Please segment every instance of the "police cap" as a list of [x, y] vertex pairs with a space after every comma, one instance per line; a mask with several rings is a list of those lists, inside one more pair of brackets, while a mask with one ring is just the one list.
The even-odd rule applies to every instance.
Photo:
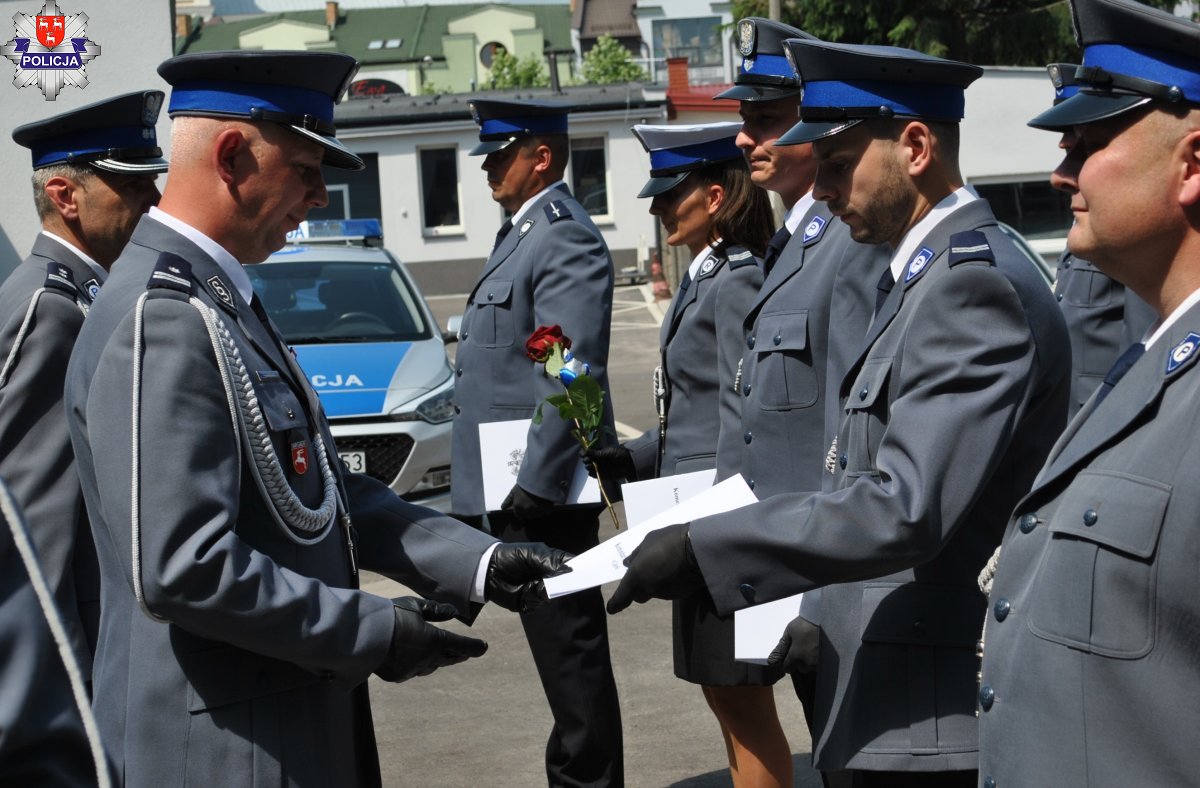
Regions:
[[1053, 103], [1056, 106], [1077, 93], [1080, 85], [1075, 77], [1078, 64], [1058, 63], [1047, 65], [1047, 71], [1055, 90], [1055, 95]]
[[31, 150], [34, 170], [58, 164], [88, 165], [102, 170], [124, 173], [158, 173], [167, 170], [167, 163], [157, 142], [155, 127], [164, 97], [161, 91], [150, 90], [129, 93], [92, 104], [42, 120], [20, 126], [13, 130], [12, 137], [15, 142]]
[[325, 148], [324, 164], [355, 171], [364, 168], [362, 160], [337, 140], [333, 119], [334, 106], [345, 92], [357, 69], [357, 61], [348, 55], [332, 52], [233, 51], [186, 54], [169, 59], [158, 66], [158, 74], [173, 87], [167, 113], [172, 117], [191, 116], [241, 119], [278, 124]]
[[912, 118], [930, 121], [958, 122], [964, 117], [965, 89], [983, 73], [983, 69], [973, 65], [935, 57], [914, 50], [888, 46], [837, 44], [820, 41], [792, 39], [787, 42], [787, 52], [804, 84], [800, 123], [780, 137], [776, 144], [800, 144], [836, 134], [865, 120], [876, 118]]
[[772, 20], [755, 17], [748, 17], [739, 21], [737, 27], [737, 46], [742, 58], [733, 87], [718, 94], [713, 98], [746, 101], [766, 101], [801, 95], [801, 83], [785, 54], [784, 41], [788, 39], [816, 39], [810, 34], [791, 26]]
[[1113, 117], [1154, 101], [1165, 104], [1200, 105], [1200, 25], [1170, 13], [1130, 0], [1073, 0], [1071, 6], [1077, 41], [1084, 49], [1083, 63], [1073, 76], [1080, 86], [1075, 95], [1035, 117], [1028, 125], [1037, 128], [1056, 131]]
[[473, 119], [479, 127], [479, 143], [469, 152], [472, 156], [489, 154], [503, 149], [518, 139], [534, 136], [566, 134], [568, 129], [568, 115], [572, 106], [554, 102], [530, 100], [519, 101], [511, 100], [473, 99], [470, 105]]
[[637, 197], [651, 197], [668, 191], [684, 180], [690, 172], [717, 163], [742, 158], [742, 151], [734, 144], [742, 124], [738, 122], [721, 122], [709, 124], [664, 126], [636, 125], [631, 129], [650, 156], [651, 176]]

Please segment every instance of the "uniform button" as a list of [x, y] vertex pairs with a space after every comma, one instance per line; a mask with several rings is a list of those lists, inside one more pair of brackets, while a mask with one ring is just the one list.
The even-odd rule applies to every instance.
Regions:
[[750, 479], [747, 484], [750, 489], [753, 490], [755, 486], [755, 481], [752, 479]]
[[980, 687], [979, 696], [980, 705], [984, 711], [989, 711], [994, 702], [994, 698], [995, 694], [993, 689], [988, 685], [984, 685]]
[[744, 396], [749, 396], [751, 389], [751, 385], [748, 383], [743, 385], [742, 392]]
[[1063, 263], [1063, 268], [1066, 269], [1070, 269], [1072, 264], [1070, 260], [1065, 260]]
[[747, 431], [744, 435], [744, 443], [749, 444], [752, 442], [753, 436], [751, 431]]
[[753, 349], [755, 346], [755, 340], [756, 342], [755, 336], [751, 335], [746, 340], [748, 348]]
[[1033, 513], [1027, 513], [1019, 518], [1018, 523], [1019, 530], [1023, 533], [1027, 534], [1034, 530], [1038, 521], [1037, 515]]
[[860, 400], [865, 400], [869, 392], [869, 387], [865, 385], [858, 391], [858, 396]]
[[464, 374], [462, 368], [458, 368], [456, 372], [456, 376], [460, 377]]
[[491, 293], [489, 293], [487, 297], [489, 301], [495, 300], [494, 299], [494, 295]]
[[286, 411], [288, 418], [291, 419], [295, 417], [294, 411], [292, 409], [288, 408]]
[[773, 344], [777, 346], [781, 344], [782, 340], [782, 335], [778, 334], [773, 337]]
[[838, 462], [840, 469], [846, 469], [848, 462], [848, 458], [846, 454], [842, 453], [839, 457]]
[[454, 407], [454, 411], [456, 415], [461, 413], [461, 410], [459, 406], [455, 405]]
[[984, 777], [983, 784], [983, 788], [996, 788], [996, 782], [994, 778], [990, 776]]
[[568, 487], [568, 481], [566, 480], [560, 480], [558, 484], [559, 487], [565, 489]]
[[464, 340], [463, 341], [467, 340], [469, 335], [468, 332], [465, 331], [461, 333], [461, 340]]
[[745, 599], [750, 602], [754, 601], [756, 597], [756, 589], [750, 584], [744, 583], [739, 586], [739, 590]]
[[1089, 509], [1084, 512], [1082, 520], [1085, 526], [1093, 526], [1098, 520], [1098, 513], [1093, 509]]
[[1001, 598], [994, 604], [994, 614], [997, 621], [1004, 621], [1008, 615], [1011, 609], [1011, 603], [1005, 598]]
[[921, 639], [925, 638], [927, 631], [926, 626], [922, 620], [913, 621], [912, 630], [914, 636]]
[[1059, 292], [1056, 296], [1056, 300], [1060, 302], [1063, 300], [1063, 294]]

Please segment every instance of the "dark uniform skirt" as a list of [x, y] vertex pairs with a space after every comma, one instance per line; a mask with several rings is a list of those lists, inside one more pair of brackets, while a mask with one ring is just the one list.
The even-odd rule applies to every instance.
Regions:
[[686, 681], [707, 686], [773, 685], [785, 674], [782, 668], [736, 661], [734, 657], [734, 616], [719, 616], [707, 591], [673, 602], [673, 634], [674, 670], [677, 677]]

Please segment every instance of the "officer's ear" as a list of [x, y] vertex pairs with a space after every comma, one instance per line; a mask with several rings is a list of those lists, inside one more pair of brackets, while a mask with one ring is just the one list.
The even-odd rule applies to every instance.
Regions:
[[901, 162], [908, 174], [912, 177], [918, 177], [928, 169], [933, 162], [934, 140], [933, 133], [927, 124], [918, 120], [913, 120], [904, 124], [900, 133], [898, 141], [901, 157]]
[[705, 194], [708, 206], [708, 213], [710, 217], [715, 215], [718, 211], [723, 203], [726, 195], [724, 187], [719, 184], [709, 184], [705, 190]]
[[246, 156], [251, 155], [251, 142], [242, 129], [235, 127], [230, 127], [223, 130], [216, 136], [212, 149], [212, 162], [213, 168], [223, 182], [228, 185], [235, 185], [244, 175], [240, 170], [245, 166], [242, 162]]
[[45, 186], [45, 194], [60, 218], [65, 222], [73, 222], [79, 219], [79, 192], [83, 190], [82, 184], [74, 179], [60, 175], [47, 179]]
[[1200, 210], [1200, 129], [1193, 129], [1184, 136], [1177, 149], [1181, 158], [1178, 163], [1182, 171], [1182, 178], [1179, 197], [1180, 202], [1185, 208], [1195, 211]]

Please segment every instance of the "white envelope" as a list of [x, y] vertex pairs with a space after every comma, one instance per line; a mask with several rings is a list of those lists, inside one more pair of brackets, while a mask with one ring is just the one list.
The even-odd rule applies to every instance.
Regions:
[[622, 484], [622, 495], [627, 523], [632, 527], [638, 526], [649, 519], [711, 487], [716, 475], [716, 469], [706, 470]]
[[[479, 424], [481, 462], [485, 509], [489, 511], [497, 511], [515, 483], [527, 445], [528, 431], [531, 425], [530, 418]], [[601, 498], [598, 484], [588, 474], [580, 460], [575, 468], [565, 503], [572, 504], [599, 503]], [[547, 417], [558, 418], [557, 412], [550, 408]]]
[[799, 613], [803, 594], [799, 594], [767, 603], [752, 606], [735, 612], [735, 633], [734, 656], [736, 660], [760, 664], [766, 664], [768, 656], [778, 643], [786, 627]]
[[690, 522], [705, 516], [729, 511], [757, 502], [755, 496], [740, 475], [735, 475], [662, 512], [637, 526], [630, 528], [568, 561], [573, 572], [545, 579], [544, 583], [548, 596], [554, 598], [621, 579], [627, 571], [623, 561], [641, 542], [648, 532], [673, 524]]

